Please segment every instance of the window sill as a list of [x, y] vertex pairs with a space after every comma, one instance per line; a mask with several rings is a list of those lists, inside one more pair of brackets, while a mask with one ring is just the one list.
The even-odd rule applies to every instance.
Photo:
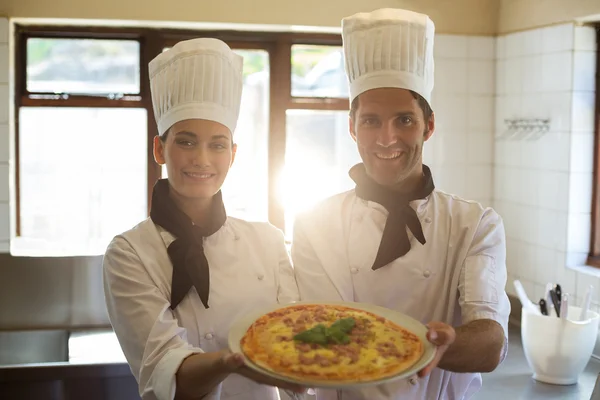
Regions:
[[73, 257], [100, 256], [104, 254], [108, 245], [105, 241], [93, 243], [80, 243], [65, 241], [56, 242], [25, 237], [17, 237], [10, 240], [10, 254], [15, 257]]
[[567, 267], [567, 268], [575, 271], [585, 275], [596, 277], [600, 278], [600, 268], [594, 266], [586, 265], [582, 265], [580, 266], [571, 266]]

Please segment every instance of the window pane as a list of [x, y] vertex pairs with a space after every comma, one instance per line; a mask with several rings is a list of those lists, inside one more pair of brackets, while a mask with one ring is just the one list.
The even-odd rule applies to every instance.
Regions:
[[318, 97], [347, 98], [349, 95], [347, 79], [345, 74], [343, 53], [341, 47], [329, 46], [303, 45], [292, 45], [292, 96], [299, 97]]
[[[269, 111], [269, 60], [268, 53], [263, 50], [233, 50], [244, 57], [244, 65], [243, 69], [244, 81], [240, 114], [234, 138], [238, 146], [236, 158], [223, 187], [223, 196], [228, 215], [244, 219], [256, 221], [268, 221], [268, 147]], [[162, 177], [167, 178], [166, 167], [162, 165]]]
[[32, 251], [70, 255], [102, 254], [113, 236], [131, 228], [147, 217], [147, 122], [146, 109], [126, 108], [79, 108], [21, 107], [19, 117], [20, 209], [21, 235], [25, 252]]
[[360, 160], [356, 146], [349, 133], [347, 111], [321, 111], [287, 110], [287, 121], [285, 165], [280, 186], [282, 194], [285, 211], [286, 237], [291, 240], [293, 231], [293, 223], [296, 213], [327, 197], [354, 188], [354, 183], [350, 178], [347, 171]]
[[140, 87], [140, 42], [128, 40], [72, 39], [29, 38], [27, 42], [27, 91], [32, 92], [102, 95], [117, 94], [138, 94]]

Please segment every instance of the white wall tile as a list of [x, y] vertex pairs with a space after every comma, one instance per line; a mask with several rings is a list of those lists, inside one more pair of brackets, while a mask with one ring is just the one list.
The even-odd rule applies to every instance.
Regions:
[[529, 243], [518, 241], [516, 249], [517, 253], [518, 265], [518, 273], [522, 278], [531, 282], [535, 282], [535, 273], [536, 255], [537, 247], [534, 245]]
[[505, 88], [504, 92], [508, 94], [520, 94], [522, 91], [523, 83], [523, 73], [522, 68], [523, 60], [520, 58], [507, 58], [505, 66]]
[[[467, 160], [468, 164], [478, 166], [488, 164], [493, 164], [494, 160], [494, 147], [493, 136], [490, 131], [473, 130], [467, 134]], [[488, 197], [492, 198], [492, 193], [490, 193]]]
[[495, 58], [498, 60], [504, 60], [506, 57], [506, 37], [507, 36], [504, 35], [496, 37], [495, 52], [496, 50]]
[[527, 56], [541, 54], [543, 44], [542, 33], [540, 29], [532, 30], [523, 32], [522, 55]]
[[541, 29], [542, 37], [542, 51], [545, 53], [551, 53], [555, 52], [568, 51], [572, 50], [574, 41], [574, 24], [561, 24], [563, 25], [552, 26]]
[[440, 58], [436, 60], [435, 73], [435, 90], [444, 94], [467, 94], [467, 59], [456, 59]]
[[536, 200], [537, 205], [542, 208], [564, 212], [569, 212], [569, 172], [561, 172], [540, 170], [537, 171]]
[[583, 133], [575, 132], [571, 134], [571, 144], [570, 167], [571, 173], [592, 173], [594, 169], [594, 132]]
[[444, 58], [448, 58], [467, 59], [467, 44], [468, 40], [467, 36], [457, 35], [447, 35], [443, 34], [441, 35], [436, 35], [434, 41], [434, 56], [437, 64], [437, 59]]
[[538, 141], [534, 142], [539, 153], [532, 161], [536, 163], [536, 167], [549, 171], [569, 171], [570, 163], [570, 135], [564, 132], [558, 133], [550, 132], [541, 137]]
[[543, 54], [542, 57], [542, 90], [546, 92], [568, 91], [572, 90], [573, 72], [573, 53], [570, 51], [562, 51], [562, 52]]
[[0, 100], [0, 124], [6, 123], [8, 121], [9, 107], [8, 101], [9, 99], [9, 94], [8, 85], [6, 84], [1, 84], [0, 82], [0, 99], [5, 99], [4, 101]]
[[466, 171], [468, 167], [461, 165], [451, 165], [438, 169], [436, 172], [435, 186], [443, 191], [461, 196], [465, 196], [466, 182]]
[[468, 93], [472, 94], [495, 95], [495, 62], [492, 60], [468, 60], [467, 73]]
[[555, 250], [542, 247], [536, 247], [535, 272], [534, 278], [536, 283], [541, 284], [545, 290], [545, 286], [544, 282], [556, 282], [556, 271], [558, 252]]
[[543, 80], [541, 71], [543, 67], [542, 55], [541, 54], [528, 56], [522, 59], [522, 72], [523, 76], [522, 83], [522, 93], [533, 93], [540, 92], [543, 87]]
[[486, 166], [478, 166], [475, 168], [468, 168], [466, 172], [466, 185], [464, 195], [467, 198], [483, 198], [487, 196], [492, 192], [493, 182], [493, 176], [492, 165]]
[[595, 115], [595, 92], [574, 92], [572, 102], [572, 132], [582, 132], [586, 133], [594, 131]]
[[566, 252], [568, 247], [568, 234], [569, 218], [569, 214], [565, 212], [561, 212], [557, 217], [557, 223], [554, 228], [557, 232], [557, 238], [558, 242], [556, 248], [557, 250]]
[[505, 36], [505, 58], [510, 59], [515, 57], [519, 57], [523, 55], [523, 48], [524, 38], [525, 32], [518, 32], [516, 33], [509, 34]]
[[569, 180], [569, 212], [574, 213], [591, 213], [592, 197], [593, 177], [593, 173], [575, 173], [571, 172]]
[[8, 43], [9, 27], [8, 23], [8, 19], [3, 17], [0, 17], [0, 43]]
[[563, 292], [569, 293], [573, 295], [577, 295], [576, 291], [577, 285], [577, 273], [573, 270], [566, 268], [565, 264], [566, 258], [566, 253], [561, 253], [561, 258], [563, 262], [558, 264], [556, 271], [556, 283], [559, 283]]
[[506, 60], [502, 59], [503, 60], [497, 60], [496, 62], [495, 87], [497, 96], [503, 95], [507, 93], [506, 67]]
[[595, 51], [577, 51], [574, 53], [573, 66], [573, 91], [588, 91], [592, 92], [595, 91], [595, 85], [596, 63], [597, 55]]
[[542, 209], [537, 209], [538, 214], [537, 229], [536, 234], [532, 236], [532, 240], [539, 246], [560, 250], [563, 248], [563, 238], [564, 232], [556, 228], [561, 225], [561, 216], [565, 215], [565, 213], [559, 211]]
[[544, 93], [542, 98], [540, 100], [540, 110], [538, 118], [550, 118], [550, 131], [555, 133], [558, 132], [570, 132], [572, 128], [571, 123], [572, 106], [573, 96], [571, 92], [565, 91], [566, 92], [548, 93]]
[[10, 146], [9, 137], [9, 130], [7, 124], [0, 124], [0, 164], [9, 162], [9, 144]]
[[590, 26], [576, 26], [574, 30], [574, 51], [595, 51], [597, 46], [596, 41], [596, 32], [594, 27]]
[[568, 227], [567, 250], [570, 252], [579, 252], [583, 253], [589, 251], [591, 227], [591, 214], [589, 213], [584, 214], [580, 213], [570, 213], [568, 217]]
[[7, 203], [0, 203], [0, 241], [6, 241], [10, 240], [10, 221], [9, 217], [10, 213], [9, 204]]
[[463, 132], [465, 132], [467, 128], [468, 108], [468, 97], [464, 94], [458, 94], [454, 95], [450, 94], [438, 94], [439, 103], [445, 105], [442, 107], [437, 107], [435, 114], [435, 118], [436, 130], [457, 130]]
[[448, 166], [453, 165], [465, 165], [465, 161], [467, 154], [467, 137], [463, 130], [450, 130], [442, 133], [438, 132], [434, 134], [435, 138], [434, 158], [436, 165], [444, 165]]
[[9, 55], [8, 44], [0, 44], [0, 83], [8, 84], [9, 74]]
[[468, 97], [467, 126], [470, 130], [483, 130], [489, 132], [493, 131], [495, 114], [495, 99], [492, 95], [480, 96], [471, 96]]
[[475, 36], [471, 36], [467, 38], [467, 58], [472, 59], [477, 59], [492, 60], [496, 58], [496, 37]]

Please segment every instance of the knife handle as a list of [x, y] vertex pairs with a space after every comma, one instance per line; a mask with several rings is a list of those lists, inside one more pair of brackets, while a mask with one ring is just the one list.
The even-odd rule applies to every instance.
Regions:
[[552, 301], [557, 317], [560, 317], [560, 304], [561, 300], [558, 296], [555, 290], [551, 290], [550, 293], [550, 294]]

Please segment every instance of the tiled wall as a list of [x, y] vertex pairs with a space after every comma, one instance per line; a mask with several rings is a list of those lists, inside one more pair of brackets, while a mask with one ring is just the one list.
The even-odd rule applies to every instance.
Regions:
[[9, 87], [8, 85], [9, 77], [8, 20], [0, 17], [0, 253], [8, 252], [10, 235], [9, 224], [10, 219], [9, 202], [9, 131], [8, 127], [9, 107]]
[[436, 129], [434, 135], [424, 146], [424, 162], [431, 166], [436, 187], [448, 192], [481, 202], [485, 205], [491, 205], [492, 198], [494, 110], [495, 106], [495, 37], [458, 36], [454, 35], [437, 35], [435, 39], [435, 82], [432, 103], [436, 118]]
[[[514, 293], [512, 281], [517, 278], [522, 281], [527, 292], [537, 301], [542, 296], [546, 282], [559, 282], [564, 290], [575, 296], [578, 305], [590, 283], [596, 287], [596, 302], [599, 298], [600, 292], [597, 278], [566, 268], [584, 264], [589, 247], [592, 186], [595, 52], [595, 33], [593, 28], [566, 24], [507, 35], [497, 38], [496, 129], [494, 177], [494, 206], [504, 219], [507, 233], [507, 262], [509, 273], [508, 291]], [[507, 128], [503, 120], [508, 118], [551, 118], [549, 133], [532, 140], [502, 137]]]

